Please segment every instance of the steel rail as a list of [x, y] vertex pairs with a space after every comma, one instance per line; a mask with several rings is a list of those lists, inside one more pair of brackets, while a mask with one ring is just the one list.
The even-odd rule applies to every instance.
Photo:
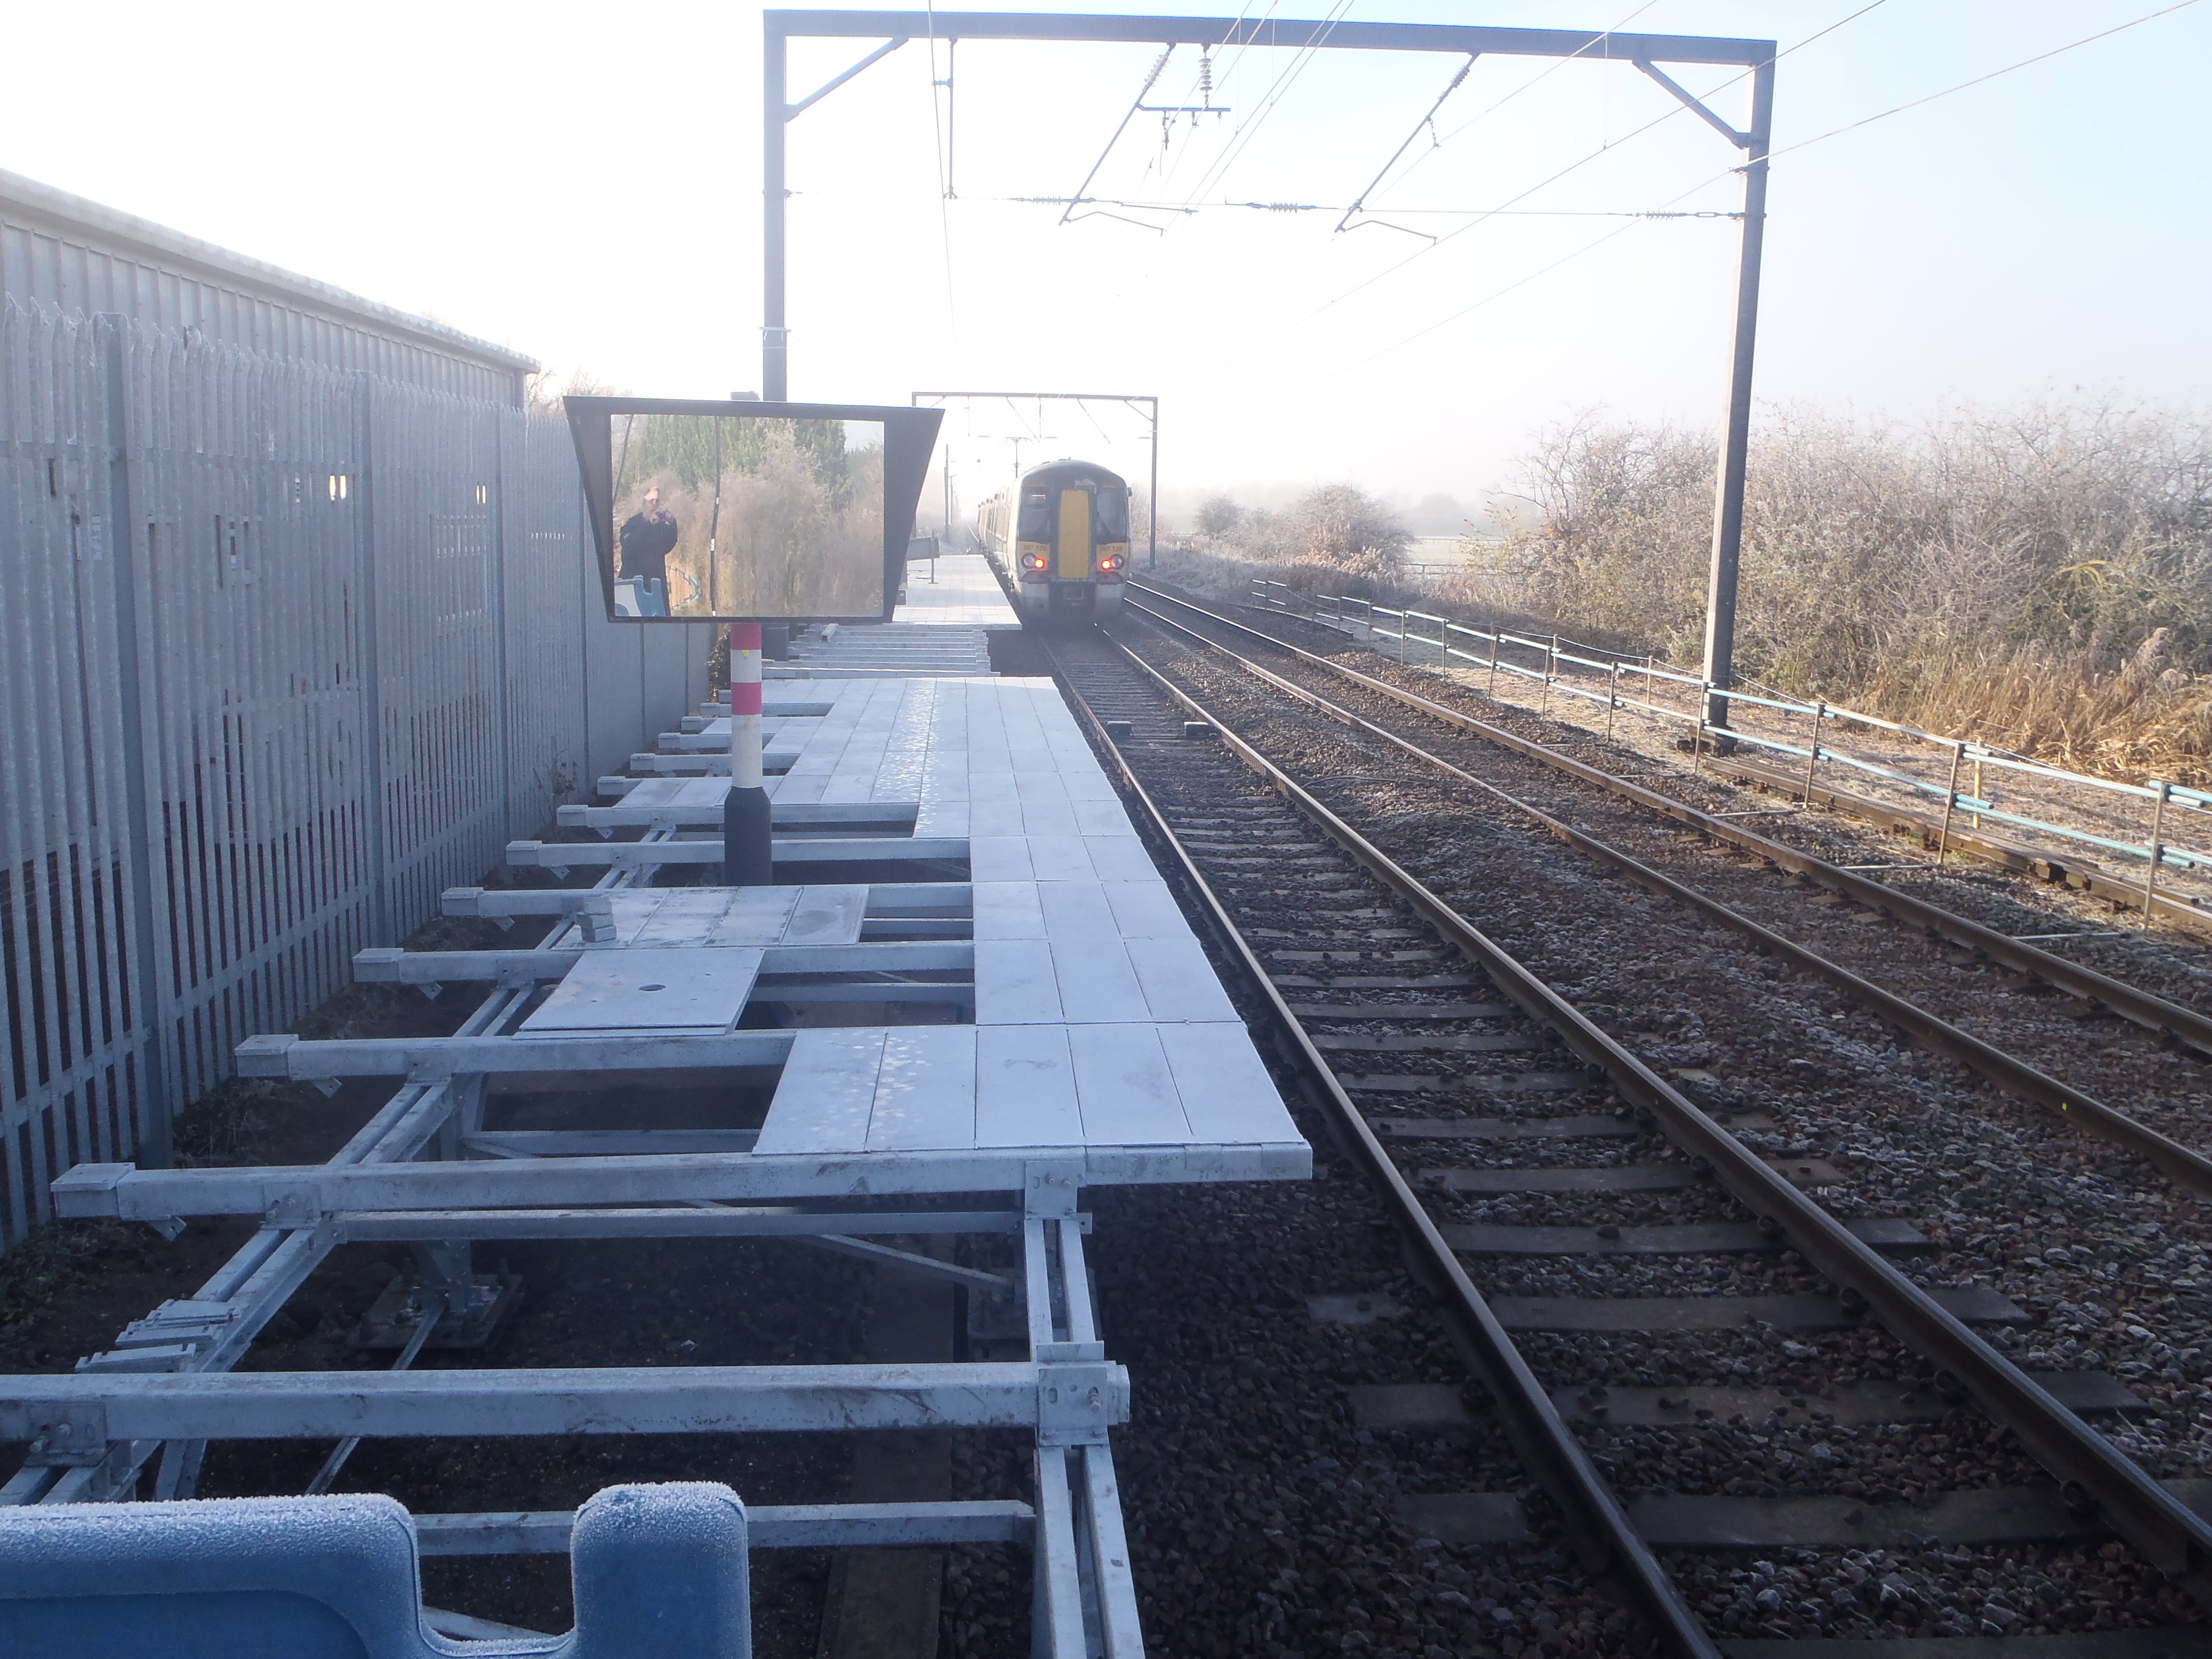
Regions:
[[1182, 690], [1117, 641], [1124, 655], [1189, 711], [1217, 730], [1225, 745], [1491, 976], [1509, 999], [1554, 1031], [1571, 1051], [1606, 1074], [1621, 1097], [1650, 1114], [1662, 1133], [1709, 1169], [1723, 1187], [1838, 1288], [1847, 1308], [1868, 1311], [1902, 1344], [1938, 1367], [1938, 1390], [1970, 1395], [1992, 1419], [2017, 1435], [2027, 1452], [2058, 1480], [2069, 1505], [2097, 1512], [2149, 1562], [2203, 1606], [2212, 1608], [2212, 1524], [2189, 1510], [2131, 1461], [1735, 1138]]
[[1328, 715], [1377, 737], [1446, 775], [1487, 793], [1538, 822], [1553, 836], [1628, 874], [1651, 890], [1679, 901], [1753, 940], [1761, 950], [1829, 981], [1889, 1024], [1960, 1062], [2008, 1092], [2057, 1111], [2072, 1125], [2102, 1136], [2149, 1161], [2178, 1184], [2199, 1195], [2212, 1196], [2212, 1160], [1771, 929], [1717, 899], [1699, 892], [1484, 779], [1243, 656], [1206, 635], [1138, 605], [1137, 612], [1221, 655], [1252, 675]]
[[1435, 1224], [1283, 996], [1145, 785], [1054, 652], [1055, 678], [1103, 753], [1111, 756], [1130, 794], [1143, 809], [1145, 824], [1170, 854], [1222, 947], [1267, 1005], [1279, 1050], [1328, 1124], [1339, 1146], [1378, 1191], [1415, 1274], [1437, 1297], [1455, 1347], [1492, 1395], [1510, 1441], [1524, 1465], [1559, 1503], [1576, 1551], [1593, 1574], [1612, 1579], [1626, 1602], [1658, 1632], [1667, 1651], [1680, 1659], [1719, 1659], [1719, 1650], [1563, 1420], [1554, 1403], [1440, 1234]]
[[1565, 755], [1450, 707], [1369, 675], [1177, 596], [1133, 581], [1127, 586], [1282, 650], [1425, 714], [1577, 776], [1867, 905], [1901, 922], [1921, 927], [2029, 977], [2037, 978], [2212, 1056], [2212, 1018], [1984, 927], [1957, 914]]

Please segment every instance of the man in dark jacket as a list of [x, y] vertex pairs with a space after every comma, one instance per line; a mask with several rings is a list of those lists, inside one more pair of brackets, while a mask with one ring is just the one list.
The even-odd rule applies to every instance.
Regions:
[[666, 586], [666, 555], [678, 544], [678, 527], [672, 515], [661, 510], [659, 492], [654, 488], [647, 490], [641, 511], [629, 518], [620, 529], [621, 576], [639, 578]]

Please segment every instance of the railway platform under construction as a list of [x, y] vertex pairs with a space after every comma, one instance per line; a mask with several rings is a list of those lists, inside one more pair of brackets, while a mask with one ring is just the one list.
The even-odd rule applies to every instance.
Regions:
[[[221, 1651], [343, 1626], [373, 1655], [446, 1651], [444, 1638], [499, 1634], [544, 1652], [736, 1651], [747, 1622], [746, 1553], [775, 1547], [918, 1547], [993, 1540], [1030, 1547], [1040, 1652], [1142, 1651], [1109, 1438], [1138, 1387], [1103, 1343], [1085, 1260], [1115, 1243], [1092, 1237], [1082, 1194], [1099, 1184], [1298, 1180], [1312, 1159], [1222, 987], [1061, 696], [1050, 680], [823, 665], [768, 688], [765, 726], [777, 885], [698, 885], [720, 875], [724, 715], [711, 706], [562, 821], [579, 839], [513, 843], [509, 860], [566, 884], [452, 890], [447, 915], [551, 922], [531, 949], [362, 951], [356, 976], [479, 999], [453, 1036], [315, 1041], [273, 1033], [241, 1046], [244, 1073], [320, 1085], [388, 1077], [392, 1096], [336, 1158], [316, 1166], [171, 1169], [80, 1164], [54, 1183], [64, 1214], [145, 1222], [171, 1236], [195, 1216], [253, 1217], [252, 1241], [202, 1288], [155, 1309], [69, 1375], [0, 1377], [0, 1437], [32, 1447], [0, 1502], [32, 1510], [0, 1529], [0, 1549], [53, 1574], [53, 1596], [0, 1614], [81, 1632], [92, 1650], [125, 1627], [174, 1620], [176, 1653]], [[433, 1335], [491, 1331], [518, 1287], [474, 1257], [490, 1241], [773, 1238], [866, 1255], [882, 1270], [957, 1287], [1016, 1338], [987, 1361], [814, 1365], [410, 1368]], [[963, 1425], [1028, 1432], [1030, 1489], [988, 1500], [762, 1505], [716, 1483], [614, 1487], [573, 1512], [409, 1513], [389, 1498], [311, 1496], [224, 1500], [186, 1506], [208, 1442], [237, 1438], [337, 1441], [313, 1493], [328, 1489], [360, 1438], [940, 1429]], [[366, 1239], [411, 1244], [421, 1273], [391, 1310], [400, 1356], [389, 1370], [284, 1372], [249, 1368], [255, 1336], [335, 1247]], [[573, 1552], [577, 1630], [559, 1638], [420, 1609], [419, 1554]], [[882, 664], [955, 647], [998, 619], [980, 591], [933, 622], [852, 630]], [[628, 1091], [674, 1073], [724, 1091], [725, 1120], [677, 1129], [636, 1127]], [[586, 1104], [556, 1127], [519, 1127], [501, 1102], [554, 1079]], [[1011, 1272], [959, 1265], [933, 1240], [1001, 1235]]]

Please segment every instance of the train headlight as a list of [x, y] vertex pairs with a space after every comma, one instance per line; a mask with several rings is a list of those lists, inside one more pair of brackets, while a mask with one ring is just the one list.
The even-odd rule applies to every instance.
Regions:
[[1121, 568], [1121, 562], [1119, 558], [1112, 556], [1106, 556], [1098, 559], [1097, 567], [1100, 574], [1112, 574]]
[[1046, 556], [1032, 554], [1025, 556], [1024, 562], [1024, 567], [1031, 570], [1042, 571], [1048, 568], [1048, 561]]

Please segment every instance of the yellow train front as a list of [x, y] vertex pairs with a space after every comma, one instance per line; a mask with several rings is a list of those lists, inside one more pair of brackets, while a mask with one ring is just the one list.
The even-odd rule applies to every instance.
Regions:
[[1079, 460], [1061, 460], [1028, 470], [1013, 488], [986, 502], [978, 513], [977, 531], [984, 549], [1012, 578], [1023, 620], [1036, 624], [1111, 621], [1120, 611], [1128, 555], [1130, 491], [1123, 478], [1103, 467]]

